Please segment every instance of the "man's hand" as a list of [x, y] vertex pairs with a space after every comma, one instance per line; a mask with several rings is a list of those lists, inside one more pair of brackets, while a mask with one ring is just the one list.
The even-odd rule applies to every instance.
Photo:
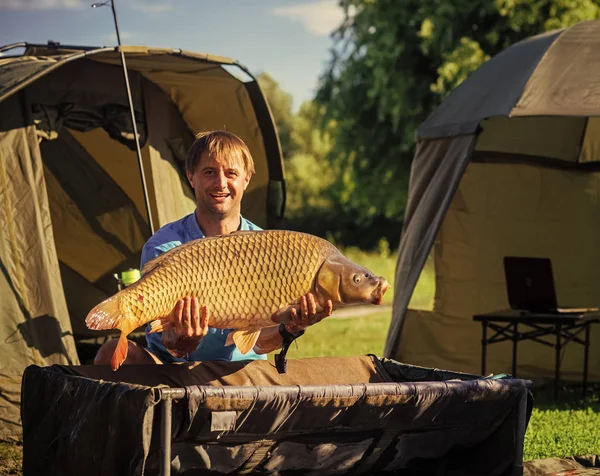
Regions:
[[296, 334], [312, 325], [316, 324], [326, 317], [331, 316], [333, 309], [333, 304], [331, 300], [326, 301], [324, 308], [319, 305], [315, 299], [313, 294], [309, 292], [309, 293], [301, 297], [300, 302], [300, 313], [295, 308], [291, 308], [290, 311], [291, 320], [285, 324], [286, 329], [293, 334]]
[[[326, 301], [323, 308], [320, 306], [311, 292], [300, 299], [299, 312], [294, 306], [284, 312], [289, 314], [290, 320], [284, 324], [286, 329], [293, 334], [297, 334], [310, 326], [319, 322], [332, 314], [333, 304], [331, 300]], [[266, 354], [282, 347], [282, 337], [279, 331], [279, 326], [272, 326], [263, 329], [255, 346], [254, 350], [259, 354]], [[286, 320], [286, 316], [281, 315], [282, 320]]]
[[185, 297], [177, 302], [174, 308], [167, 319], [171, 325], [170, 328], [164, 331], [162, 337], [162, 342], [169, 352], [178, 357], [182, 357], [193, 352], [201, 341], [208, 333], [209, 311], [206, 305], [200, 306], [198, 299], [195, 297]]

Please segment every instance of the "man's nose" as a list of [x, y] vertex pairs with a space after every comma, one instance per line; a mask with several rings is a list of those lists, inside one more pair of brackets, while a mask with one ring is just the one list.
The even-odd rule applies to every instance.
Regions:
[[215, 177], [218, 186], [222, 189], [226, 188], [227, 184], [227, 178], [223, 172], [219, 172]]

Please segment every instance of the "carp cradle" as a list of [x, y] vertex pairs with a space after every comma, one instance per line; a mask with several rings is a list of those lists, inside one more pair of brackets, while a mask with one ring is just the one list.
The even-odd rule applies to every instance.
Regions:
[[414, 366], [370, 355], [353, 357], [325, 357], [289, 360], [287, 373], [281, 375], [270, 361], [220, 362], [161, 365], [125, 365], [115, 372], [104, 366], [28, 366], [23, 377], [21, 413], [23, 426], [23, 474], [69, 475], [132, 474], [140, 475], [261, 474], [309, 474], [484, 475], [510, 476], [523, 474], [523, 441], [532, 406], [530, 382], [511, 378], [491, 378]]

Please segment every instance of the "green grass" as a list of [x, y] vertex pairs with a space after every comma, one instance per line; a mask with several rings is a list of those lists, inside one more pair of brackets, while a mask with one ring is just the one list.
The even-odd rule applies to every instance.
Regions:
[[292, 344], [287, 354], [288, 358], [301, 358], [325, 356], [344, 356], [372, 354], [382, 356], [385, 343], [385, 338], [391, 318], [391, 310], [374, 313], [375, 314], [359, 317], [337, 318], [329, 318], [308, 329], [303, 337]]
[[600, 402], [598, 396], [600, 392], [600, 387], [594, 386], [594, 395], [584, 400], [574, 396], [580, 393], [580, 388], [576, 387], [563, 389], [558, 403], [544, 403], [544, 400], [550, 401], [548, 395], [550, 390], [533, 390], [534, 397], [540, 401], [534, 407], [525, 437], [524, 456], [525, 461], [542, 458], [555, 457], [565, 457], [590, 454], [600, 455]]

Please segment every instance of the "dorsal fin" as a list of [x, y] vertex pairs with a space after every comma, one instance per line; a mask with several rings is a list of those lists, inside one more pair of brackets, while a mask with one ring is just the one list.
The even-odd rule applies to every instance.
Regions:
[[180, 247], [177, 246], [159, 255], [153, 259], [148, 261], [144, 265], [141, 270], [141, 275], [143, 276], [147, 274], [156, 268], [167, 258], [176, 250]]

